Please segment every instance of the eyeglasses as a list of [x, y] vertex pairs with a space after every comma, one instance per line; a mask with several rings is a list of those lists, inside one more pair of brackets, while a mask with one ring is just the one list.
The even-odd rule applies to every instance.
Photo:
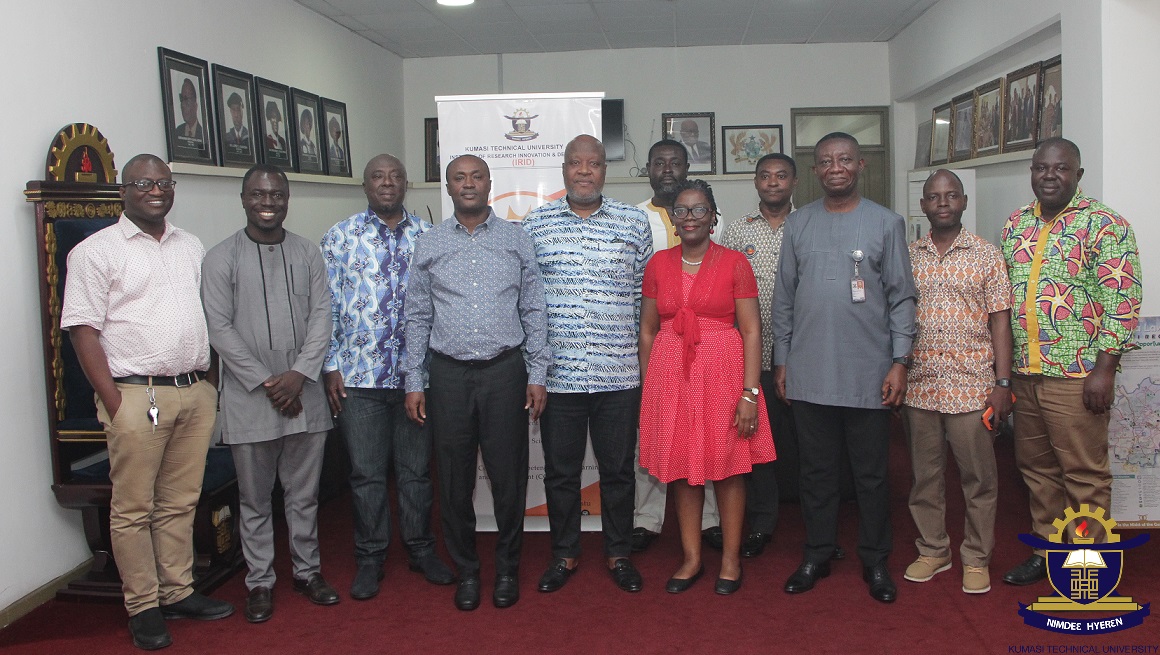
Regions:
[[176, 180], [168, 179], [155, 180], [149, 179], [141, 179], [122, 184], [122, 189], [133, 185], [139, 191], [143, 193], [149, 193], [155, 185], [164, 192], [172, 190], [177, 184]]
[[710, 208], [702, 206], [696, 206], [691, 208], [682, 206], [677, 206], [673, 208], [672, 215], [676, 218], [683, 219], [687, 217], [691, 214], [694, 218], [699, 219], [703, 218], [713, 212]]

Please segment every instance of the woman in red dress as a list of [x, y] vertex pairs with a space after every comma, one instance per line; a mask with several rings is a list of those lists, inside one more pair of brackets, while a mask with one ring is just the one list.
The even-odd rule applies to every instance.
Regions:
[[709, 241], [718, 218], [710, 186], [700, 179], [682, 183], [671, 214], [681, 245], [655, 254], [645, 270], [642, 295], [640, 341], [641, 370], [645, 371], [640, 422], [640, 463], [661, 481], [674, 485], [684, 561], [665, 587], [672, 594], [687, 590], [702, 574], [700, 524], [706, 480], [714, 480], [724, 544], [720, 574], [715, 589], [718, 594], [731, 594], [741, 587], [740, 547], [745, 506], [744, 474], [750, 472], [753, 464], [773, 461], [775, 454], [765, 403], [758, 398], [761, 363], [761, 341], [757, 286], [752, 269], [744, 255]]

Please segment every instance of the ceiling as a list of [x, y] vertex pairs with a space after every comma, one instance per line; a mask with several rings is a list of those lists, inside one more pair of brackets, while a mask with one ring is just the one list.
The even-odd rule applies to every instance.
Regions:
[[468, 7], [444, 7], [431, 0], [295, 0], [302, 5], [404, 58], [510, 53], [529, 53], [630, 48], [764, 44], [786, 44], [888, 41], [939, 0], [478, 0]]

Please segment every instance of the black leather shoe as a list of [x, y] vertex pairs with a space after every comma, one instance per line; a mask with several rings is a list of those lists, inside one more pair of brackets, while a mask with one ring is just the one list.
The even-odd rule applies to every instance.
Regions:
[[743, 569], [740, 569], [738, 576], [735, 580], [731, 580], [719, 577], [715, 584], [714, 590], [717, 595], [729, 595], [734, 593], [740, 589], [742, 585]]
[[556, 591], [563, 587], [575, 571], [575, 567], [568, 569], [567, 562], [564, 558], [557, 558], [552, 560], [548, 568], [539, 580], [538, 587], [538, 591], [548, 593]]
[[449, 585], [455, 581], [455, 576], [448, 566], [441, 561], [433, 552], [419, 558], [410, 560], [409, 565], [409, 569], [413, 572], [417, 572], [422, 573], [424, 577], [429, 583], [437, 585]]
[[1003, 578], [1003, 581], [1008, 584], [1022, 586], [1033, 584], [1045, 578], [1047, 574], [1046, 567], [1046, 561], [1044, 557], [1033, 553], [1030, 557], [1006, 573]]
[[169, 646], [172, 642], [171, 637], [167, 630], [161, 611], [157, 608], [151, 608], [130, 617], [128, 624], [134, 646], [144, 650], [156, 650]]
[[160, 608], [162, 616], [166, 619], [179, 619], [214, 620], [225, 618], [234, 613], [234, 607], [227, 602], [209, 598], [196, 591], [180, 601]]
[[740, 552], [741, 556], [745, 558], [753, 558], [762, 554], [767, 544], [771, 542], [773, 535], [769, 533], [751, 532], [746, 538], [741, 547]]
[[493, 596], [493, 602], [495, 607], [500, 608], [506, 608], [515, 604], [519, 599], [519, 589], [518, 578], [515, 576], [497, 576]]
[[832, 553], [830, 558], [832, 561], [836, 561], [845, 559], [847, 555], [846, 551], [839, 545], [836, 545]]
[[272, 591], [268, 587], [260, 586], [250, 590], [246, 602], [244, 612], [246, 620], [251, 623], [261, 623], [269, 620], [272, 616], [274, 610], [272, 596]]
[[609, 571], [612, 578], [620, 589], [627, 592], [638, 592], [642, 590], [643, 584], [642, 576], [628, 558], [621, 558], [616, 560], [613, 566]]
[[475, 610], [480, 605], [480, 580], [478, 576], [473, 577], [460, 578], [454, 597], [455, 606], [459, 609], [465, 611]]
[[338, 592], [324, 580], [320, 573], [316, 572], [310, 575], [307, 580], [295, 579], [293, 583], [294, 590], [307, 596], [312, 603], [319, 605], [330, 605], [337, 604], [340, 600]]
[[385, 575], [381, 563], [365, 562], [358, 565], [351, 587], [350, 595], [353, 600], [367, 600], [376, 596], [379, 592], [379, 584]]
[[830, 575], [830, 566], [829, 561], [817, 563], [807, 561], [802, 563], [786, 582], [784, 588], [785, 592], [792, 594], [803, 593], [813, 589], [817, 581]]
[[647, 549], [659, 535], [659, 534], [646, 529], [642, 527], [638, 527], [633, 529], [631, 536], [631, 552], [641, 552]]
[[719, 551], [723, 550], [723, 534], [722, 530], [718, 525], [702, 530], [702, 537], [705, 544], [714, 549]]
[[864, 567], [863, 578], [869, 587], [869, 594], [874, 599], [884, 603], [891, 603], [895, 601], [897, 594], [897, 589], [885, 564], [876, 564], [878, 565]]
[[666, 592], [674, 594], [683, 592], [689, 589], [695, 582], [701, 578], [704, 572], [703, 564], [692, 577], [684, 579], [673, 577], [668, 580], [666, 584]]

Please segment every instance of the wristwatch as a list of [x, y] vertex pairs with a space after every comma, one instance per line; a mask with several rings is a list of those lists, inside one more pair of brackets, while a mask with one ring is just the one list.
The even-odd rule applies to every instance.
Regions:
[[899, 364], [909, 369], [912, 365], [913, 357], [910, 355], [903, 357], [896, 357], [891, 360], [895, 364]]
[[1005, 388], [1011, 388], [1011, 382], [1009, 378], [1001, 378], [996, 380], [995, 386]]
[[749, 391], [753, 396], [758, 397], [760, 396], [760, 387], [754, 387], [750, 388], [745, 386], [742, 391]]

